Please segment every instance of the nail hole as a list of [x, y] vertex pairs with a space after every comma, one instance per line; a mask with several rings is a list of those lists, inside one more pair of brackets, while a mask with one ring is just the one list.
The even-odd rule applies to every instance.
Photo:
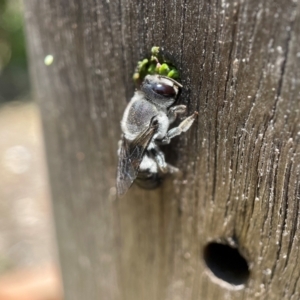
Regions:
[[249, 277], [250, 273], [249, 269], [248, 264], [244, 257], [239, 253], [238, 249], [232, 247], [221, 243], [212, 242], [207, 245], [204, 249], [204, 259], [207, 266], [216, 277], [230, 284], [235, 286], [239, 286], [245, 284]]

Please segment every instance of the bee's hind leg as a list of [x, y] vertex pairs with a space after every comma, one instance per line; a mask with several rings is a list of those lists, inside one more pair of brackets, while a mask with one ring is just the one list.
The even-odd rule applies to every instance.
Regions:
[[168, 171], [169, 174], [179, 174], [181, 173], [179, 169], [175, 167], [170, 164], [167, 163]]
[[168, 174], [178, 173], [179, 171], [179, 169], [167, 163], [166, 164], [164, 153], [157, 147], [153, 149], [152, 148], [151, 153], [152, 155], [157, 164], [158, 168], [161, 172], [165, 174], [170, 173]]
[[163, 152], [157, 147], [156, 147], [147, 152], [142, 161], [139, 168], [139, 172], [137, 177], [135, 183], [142, 188], [147, 189], [153, 189], [159, 186], [162, 182], [166, 175], [170, 174], [174, 174], [177, 176], [181, 174], [179, 169], [165, 162], [165, 158]]

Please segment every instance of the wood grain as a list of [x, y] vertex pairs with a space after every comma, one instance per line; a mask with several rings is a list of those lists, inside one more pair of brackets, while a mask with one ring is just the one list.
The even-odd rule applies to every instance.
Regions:
[[[25, 2], [28, 45], [34, 91], [42, 111], [57, 232], [66, 299], [182, 300], [211, 299], [294, 299], [300, 299], [299, 209], [300, 187], [300, 14], [299, 1], [264, 0], [215, 1], [191, 0], [174, 1], [27, 0]], [[183, 179], [167, 179], [160, 189], [149, 192], [133, 187], [124, 199], [118, 200], [115, 195], [115, 179], [117, 160], [117, 144], [120, 134], [120, 120], [124, 109], [134, 90], [131, 78], [136, 62], [144, 56], [154, 44], [160, 46], [172, 55], [181, 72], [183, 86], [182, 103], [188, 105], [189, 113], [199, 110], [199, 118], [191, 130], [173, 142], [167, 150], [167, 160], [182, 169]], [[215, 281], [205, 265], [202, 251], [209, 241], [234, 242], [249, 264], [251, 275], [243, 288], [236, 290]], [[53, 65], [45, 66], [44, 58], [48, 53], [54, 56]]]

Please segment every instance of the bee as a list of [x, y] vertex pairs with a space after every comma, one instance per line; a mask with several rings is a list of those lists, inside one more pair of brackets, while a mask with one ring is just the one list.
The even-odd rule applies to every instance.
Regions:
[[162, 75], [147, 75], [143, 81], [140, 90], [137, 90], [125, 109], [121, 123], [122, 135], [119, 145], [118, 155], [119, 157], [117, 173], [117, 181], [116, 185], [118, 195], [122, 195], [126, 193], [134, 181], [142, 188], [150, 189], [157, 187], [164, 175], [171, 173], [175, 173], [179, 171], [176, 167], [166, 163], [164, 154], [159, 147], [161, 145], [169, 144], [172, 138], [188, 130], [196, 119], [198, 112], [195, 112], [190, 116], [185, 119], [176, 127], [169, 129], [170, 125], [176, 120], [177, 116], [184, 114], [186, 111], [186, 105], [175, 105], [183, 85], [173, 79]]

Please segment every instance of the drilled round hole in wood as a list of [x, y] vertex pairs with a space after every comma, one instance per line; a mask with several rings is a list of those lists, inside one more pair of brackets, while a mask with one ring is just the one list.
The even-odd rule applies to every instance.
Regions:
[[204, 249], [204, 259], [207, 266], [214, 275], [225, 282], [230, 284], [234, 286], [243, 286], [249, 278], [250, 273], [247, 261], [245, 259], [239, 252], [237, 248], [234, 248], [228, 245], [223, 244], [215, 242], [211, 242]]

